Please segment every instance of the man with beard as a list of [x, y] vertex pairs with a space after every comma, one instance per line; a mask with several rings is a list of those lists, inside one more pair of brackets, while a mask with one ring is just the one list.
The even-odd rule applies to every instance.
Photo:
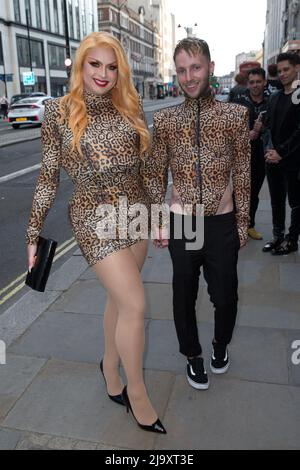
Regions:
[[255, 217], [259, 203], [259, 194], [265, 178], [265, 168], [264, 149], [262, 137], [263, 128], [263, 124], [267, 108], [268, 99], [264, 94], [266, 83], [266, 74], [264, 68], [257, 68], [250, 71], [248, 75], [248, 89], [234, 102], [246, 106], [249, 110], [249, 119], [251, 146], [251, 190], [250, 213], [250, 220], [248, 232], [249, 237], [255, 240], [260, 240], [264, 237], [255, 229]]
[[[145, 161], [145, 183], [152, 203], [162, 204], [165, 198], [168, 182], [168, 168], [172, 170], [173, 186], [170, 219], [170, 240], [166, 240], [162, 229], [155, 244], [163, 247], [168, 245], [173, 265], [173, 306], [175, 325], [181, 353], [187, 358], [187, 380], [190, 385], [199, 390], [207, 390], [209, 383], [199, 341], [196, 314], [196, 305], [201, 265], [208, 288], [208, 292], [215, 309], [215, 328], [210, 366], [213, 373], [222, 374], [228, 370], [229, 360], [227, 347], [231, 340], [236, 320], [238, 295], [237, 265], [239, 249], [246, 244], [249, 219], [250, 185], [250, 142], [248, 122], [248, 111], [245, 107], [216, 101], [210, 93], [210, 76], [215, 72], [207, 42], [196, 38], [186, 38], [179, 42], [173, 54], [179, 83], [185, 95], [185, 102], [177, 106], [159, 111], [154, 115], [153, 151]], [[200, 204], [204, 214], [204, 242], [201, 248], [190, 248], [191, 237], [187, 238], [185, 227], [196, 227]], [[182, 229], [184, 233], [181, 237], [175, 236]]]

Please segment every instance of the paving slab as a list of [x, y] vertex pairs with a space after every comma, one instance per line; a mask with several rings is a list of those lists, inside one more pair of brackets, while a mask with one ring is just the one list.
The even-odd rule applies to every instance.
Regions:
[[64, 291], [70, 288], [72, 284], [76, 281], [81, 274], [87, 270], [87, 263], [83, 257], [72, 256], [69, 260], [65, 262], [63, 266], [59, 269], [57, 273], [50, 278], [47, 284], [47, 290], [49, 291], [53, 290], [58, 291]]
[[275, 450], [288, 449], [299, 449], [300, 399], [299, 389], [289, 386], [283, 386], [230, 379], [218, 377], [213, 379], [209, 393], [197, 391], [191, 388], [187, 389], [184, 377], [177, 376], [166, 414], [165, 423], [171, 431], [162, 439], [156, 440], [157, 449], [173, 450], [177, 449], [194, 450], [211, 449], [242, 450], [253, 449], [258, 450], [271, 449]]
[[[280, 289], [291, 293], [295, 293], [300, 294], [300, 264], [295, 264], [287, 263], [279, 265], [280, 275]], [[299, 315], [300, 313], [300, 303], [299, 305]]]
[[5, 342], [7, 347], [27, 329], [60, 295], [62, 293], [57, 291], [52, 291], [41, 293], [30, 291], [23, 296], [0, 316], [0, 339]]
[[16, 449], [17, 446], [20, 439], [21, 439], [22, 433], [17, 431], [12, 430], [4, 429], [0, 427], [0, 451], [5, 450], [12, 450]]
[[50, 310], [57, 311], [61, 311], [71, 313], [75, 313], [99, 316], [103, 314], [106, 301], [106, 294], [104, 289], [97, 279], [92, 279], [88, 280], [79, 280], [72, 285], [68, 291], [63, 293], [56, 302], [52, 305]]
[[300, 392], [300, 329], [296, 330], [292, 331], [289, 331], [287, 341], [288, 349], [288, 353], [289, 359], [288, 364], [290, 383], [299, 387], [299, 394]]
[[[20, 430], [37, 433], [48, 434], [68, 439], [76, 439], [127, 448], [141, 449], [153, 448], [155, 436], [151, 433], [141, 432], [131, 416], [127, 415], [125, 407], [117, 405], [108, 399], [103, 381], [99, 379], [98, 367], [94, 365], [51, 360], [27, 390], [3, 423], [4, 426]], [[170, 373], [154, 372], [147, 372], [146, 377], [149, 393], [162, 420], [173, 383], [173, 378]]]
[[46, 313], [31, 326], [22, 337], [15, 341], [9, 348], [9, 353], [48, 359], [51, 358], [92, 363], [98, 363], [103, 349], [104, 343], [102, 321], [102, 317], [93, 315], [81, 315], [50, 311]]
[[7, 414], [24, 392], [42, 368], [46, 362], [46, 360], [30, 357], [15, 356], [8, 353], [6, 365], [0, 365], [0, 424]]
[[[234, 337], [229, 349], [230, 353], [231, 363], [227, 376], [246, 380], [286, 384], [289, 382], [288, 371], [288, 356], [287, 352], [289, 347], [286, 331], [278, 330], [243, 327], [238, 326], [235, 331]], [[145, 366], [150, 369], [171, 371], [177, 373], [185, 374], [185, 358], [180, 353], [173, 321], [156, 321], [150, 321], [148, 328], [149, 345], [146, 352], [145, 361]], [[209, 372], [209, 362], [211, 354], [211, 342], [213, 337], [214, 329], [212, 324], [204, 323], [200, 323], [198, 326], [200, 340], [203, 350], [203, 355], [208, 372]]]

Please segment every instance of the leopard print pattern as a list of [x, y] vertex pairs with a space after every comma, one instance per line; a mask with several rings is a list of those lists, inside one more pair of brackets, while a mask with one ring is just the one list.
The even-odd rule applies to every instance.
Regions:
[[[48, 212], [54, 201], [59, 183], [60, 169], [64, 168], [74, 185], [74, 191], [69, 204], [69, 216], [74, 234], [80, 248], [89, 265], [93, 265], [107, 256], [121, 249], [132, 245], [140, 240], [136, 234], [132, 237], [128, 236], [121, 238], [117, 230], [116, 239], [100, 238], [97, 233], [98, 224], [103, 216], [98, 212], [99, 204], [110, 204], [115, 208], [115, 212], [108, 217], [115, 215], [115, 221], [119, 223], [119, 204], [121, 196], [127, 197], [129, 207], [137, 203], [144, 204], [148, 209], [148, 200], [143, 187], [141, 172], [141, 157], [140, 152], [139, 137], [136, 131], [130, 124], [116, 109], [113, 105], [111, 95], [97, 96], [91, 93], [85, 92], [84, 96], [88, 117], [88, 126], [81, 140], [82, 156], [71, 148], [72, 132], [66, 123], [61, 123], [59, 110], [60, 98], [52, 100], [46, 103], [45, 115], [42, 127], [42, 164], [33, 199], [32, 208], [27, 231], [27, 243], [31, 244], [36, 242], [41, 231]], [[125, 225], [133, 220], [133, 216], [128, 216]]]
[[[251, 151], [247, 109], [238, 105], [218, 102], [211, 96], [198, 99], [187, 99], [180, 105], [158, 111], [154, 115], [153, 142], [152, 151], [143, 164], [143, 171], [144, 185], [152, 203], [161, 204], [165, 198], [168, 180], [168, 170], [171, 169], [173, 183], [183, 204], [200, 204], [201, 200], [204, 207], [204, 215], [208, 216], [217, 214], [220, 203], [228, 185], [232, 181], [236, 211], [237, 224], [240, 240], [246, 240], [249, 221], [250, 191], [250, 163]], [[196, 135], [196, 125], [200, 108], [200, 160], [202, 180], [202, 199], [201, 199], [199, 179], [199, 150]]]

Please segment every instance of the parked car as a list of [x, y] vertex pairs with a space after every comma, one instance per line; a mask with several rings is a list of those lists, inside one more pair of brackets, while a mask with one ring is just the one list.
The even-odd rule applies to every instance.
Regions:
[[39, 96], [47, 96], [45, 93], [41, 92], [34, 92], [30, 93], [23, 93], [17, 94], [12, 96], [10, 102], [10, 106], [11, 106], [16, 102], [22, 99], [30, 97]]
[[42, 122], [44, 117], [45, 103], [53, 97], [45, 95], [46, 96], [33, 96], [26, 98], [20, 100], [16, 102], [10, 108], [8, 114], [8, 119], [14, 129], [18, 129], [21, 125], [26, 124], [42, 124]]

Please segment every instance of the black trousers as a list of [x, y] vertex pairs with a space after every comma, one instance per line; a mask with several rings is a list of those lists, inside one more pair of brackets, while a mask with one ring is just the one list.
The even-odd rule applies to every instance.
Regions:
[[283, 238], [285, 231], [286, 207], [286, 197], [288, 196], [289, 204], [291, 208], [291, 220], [288, 237], [293, 242], [297, 242], [300, 234], [300, 182], [298, 178], [298, 170], [289, 170], [281, 166], [268, 164], [266, 166], [267, 177], [271, 199], [273, 223], [273, 235], [277, 238]]
[[[230, 343], [236, 321], [238, 294], [237, 266], [240, 243], [236, 225], [235, 213], [231, 213], [217, 216], [205, 217], [204, 228], [204, 244], [202, 249], [191, 251], [186, 249], [186, 238], [174, 239], [174, 223], [184, 224], [187, 217], [171, 213], [169, 249], [173, 265], [173, 309], [175, 325], [181, 353], [189, 357], [201, 355], [202, 350], [199, 340], [196, 316], [196, 302], [198, 293], [200, 269], [203, 265], [203, 273], [208, 286], [208, 292], [215, 309], [215, 340], [219, 343], [226, 345]], [[193, 217], [193, 226], [195, 229], [195, 217]]]
[[261, 190], [265, 177], [265, 163], [264, 154], [262, 146], [257, 146], [254, 148], [252, 148], [251, 157], [251, 188], [250, 211], [250, 223], [249, 227], [251, 228], [255, 227], [255, 216], [258, 208], [259, 202], [259, 194]]

